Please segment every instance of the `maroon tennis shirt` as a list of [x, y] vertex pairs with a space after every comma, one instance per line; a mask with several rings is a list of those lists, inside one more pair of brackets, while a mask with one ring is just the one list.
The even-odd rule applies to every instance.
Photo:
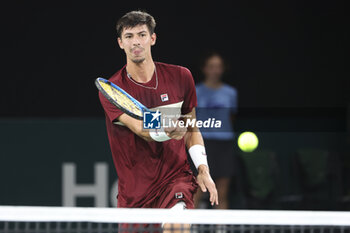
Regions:
[[[164, 142], [146, 141], [135, 134], [125, 126], [116, 123], [117, 119], [123, 112], [110, 103], [100, 92], [99, 97], [105, 112], [106, 118], [106, 124], [109, 141], [114, 163], [119, 178], [118, 187], [118, 207], [141, 208], [170, 208], [175, 205], [178, 201], [184, 201], [188, 208], [194, 208], [193, 201], [193, 195], [197, 188], [197, 184], [191, 171], [186, 152], [184, 140], [176, 140], [172, 139]], [[144, 105], [151, 109], [160, 107], [179, 108], [182, 114], [188, 114], [197, 104], [196, 93], [193, 78], [189, 70], [184, 67], [155, 62], [156, 67], [156, 71], [151, 80], [146, 83], [139, 83], [127, 76], [126, 65], [108, 80], [119, 86]]]

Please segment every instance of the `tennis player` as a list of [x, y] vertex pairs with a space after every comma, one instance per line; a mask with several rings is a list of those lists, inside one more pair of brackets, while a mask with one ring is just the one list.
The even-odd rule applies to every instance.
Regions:
[[[106, 124], [112, 155], [119, 179], [118, 188], [118, 207], [139, 208], [173, 208], [177, 209], [194, 208], [193, 196], [196, 191], [198, 184], [203, 192], [209, 191], [211, 205], [218, 204], [218, 193], [209, 172], [203, 139], [199, 130], [194, 127], [185, 128], [177, 127], [164, 128], [161, 132], [148, 131], [143, 128], [143, 121], [135, 119], [124, 113], [113, 105], [100, 93], [99, 97], [106, 116]], [[175, 109], [180, 114], [185, 116], [183, 120], [189, 120], [195, 118], [195, 108], [197, 104], [196, 91], [192, 75], [188, 69], [177, 65], [171, 65], [152, 61], [151, 48], [156, 42], [156, 35], [154, 31], [156, 23], [151, 15], [142, 11], [131, 11], [123, 16], [117, 23], [118, 44], [124, 51], [126, 55], [126, 65], [108, 80], [119, 86], [150, 109]], [[192, 174], [186, 153], [186, 146], [199, 174], [196, 178]]]

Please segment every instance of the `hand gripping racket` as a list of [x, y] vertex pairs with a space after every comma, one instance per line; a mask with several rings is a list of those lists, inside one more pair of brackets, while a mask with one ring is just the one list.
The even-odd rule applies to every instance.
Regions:
[[105, 79], [99, 77], [99, 78], [96, 79], [95, 84], [100, 92], [114, 105], [119, 109], [121, 110], [130, 116], [137, 119], [142, 120], [143, 118], [144, 112], [149, 111], [151, 111], [121, 88], [116, 85], [113, 83]]

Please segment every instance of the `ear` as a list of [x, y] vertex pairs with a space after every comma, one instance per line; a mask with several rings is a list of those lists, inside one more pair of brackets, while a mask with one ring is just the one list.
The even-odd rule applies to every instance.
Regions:
[[117, 40], [120, 48], [123, 49], [124, 49], [123, 43], [120, 37], [118, 37]]
[[157, 36], [156, 37], [156, 33], [153, 33], [151, 36], [151, 46], [155, 45]]

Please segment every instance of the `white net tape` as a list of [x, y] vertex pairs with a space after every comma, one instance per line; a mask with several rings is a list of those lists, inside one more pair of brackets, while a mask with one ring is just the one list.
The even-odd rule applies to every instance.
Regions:
[[111, 223], [160, 223], [164, 222], [173, 223], [210, 224], [250, 225], [294, 225], [317, 226], [350, 226], [350, 212], [311, 211], [277, 211], [255, 210], [181, 210], [159, 209], [139, 209], [117, 208], [88, 208], [66, 207], [34, 207], [12, 206], [0, 206], [0, 221], [5, 222], [88, 222]]

